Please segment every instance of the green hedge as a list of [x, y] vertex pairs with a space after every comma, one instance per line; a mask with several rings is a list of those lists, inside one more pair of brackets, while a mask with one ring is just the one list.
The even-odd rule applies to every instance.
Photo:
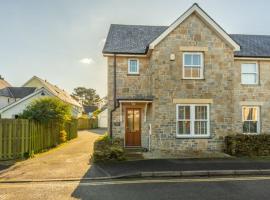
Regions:
[[119, 139], [117, 139], [111, 140], [107, 134], [104, 135], [97, 140], [95, 141], [94, 146], [93, 160], [94, 162], [105, 161], [116, 161], [125, 160], [125, 154], [123, 146], [123, 140]]
[[234, 156], [269, 156], [270, 154], [270, 134], [250, 135], [241, 134], [237, 134], [237, 135], [226, 136], [225, 141], [225, 149], [226, 153], [227, 153]]

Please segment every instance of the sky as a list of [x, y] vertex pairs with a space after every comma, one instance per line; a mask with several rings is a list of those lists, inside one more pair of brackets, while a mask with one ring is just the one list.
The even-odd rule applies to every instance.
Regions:
[[270, 11], [270, 0], [258, 0], [254, 1], [240, 0], [199, 0], [195, 1], [189, 0], [0, 0], [0, 74], [9, 82], [14, 86], [20, 86], [33, 76], [35, 75], [48, 81], [71, 93], [75, 87], [81, 86], [96, 89], [98, 94], [102, 97], [107, 94], [107, 73], [106, 58], [103, 57], [102, 50], [110, 24], [131, 24], [154, 25], [169, 25], [175, 20], [195, 2], [199, 4], [211, 17], [229, 33], [236, 33], [270, 35]]

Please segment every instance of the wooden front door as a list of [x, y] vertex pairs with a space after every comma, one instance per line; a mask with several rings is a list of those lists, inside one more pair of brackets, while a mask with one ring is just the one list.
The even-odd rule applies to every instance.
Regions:
[[141, 110], [138, 108], [127, 108], [126, 111], [126, 120], [125, 141], [125, 145], [128, 147], [137, 146], [141, 146]]

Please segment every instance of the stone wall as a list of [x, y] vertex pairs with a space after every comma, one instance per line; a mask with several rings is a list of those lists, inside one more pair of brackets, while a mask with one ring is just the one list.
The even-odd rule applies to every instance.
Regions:
[[[132, 75], [128, 74], [128, 57], [122, 57], [120, 56], [116, 58], [116, 78], [116, 98], [140, 98], [150, 96], [150, 87], [149, 62], [149, 58], [143, 57], [139, 58], [139, 69], [140, 75]], [[116, 137], [124, 138], [125, 130], [125, 107], [135, 107], [131, 105], [123, 105], [121, 112], [120, 111], [120, 107], [118, 103], [116, 110], [113, 113], [113, 124], [112, 128], [113, 132], [113, 136]], [[108, 103], [109, 113], [113, 106], [113, 72], [114, 58], [109, 56], [108, 61]], [[136, 105], [141, 108], [142, 122], [142, 146], [146, 148], [148, 143], [147, 139], [148, 130], [147, 126], [151, 120], [151, 109], [149, 109], [147, 115], [148, 115], [146, 123], [144, 121], [144, 105]], [[122, 115], [122, 122], [120, 119], [120, 112]]]
[[[153, 113], [154, 122], [153, 131], [153, 142], [154, 148], [189, 151], [216, 151], [221, 151], [224, 146], [224, 136], [232, 131], [232, 99], [233, 83], [232, 85], [233, 65], [233, 50], [197, 16], [194, 14], [188, 18], [173, 31], [162, 41], [154, 49], [150, 58], [150, 65], [152, 76], [152, 89], [155, 99]], [[210, 131], [211, 137], [208, 139], [176, 139], [176, 104], [172, 103], [174, 98], [203, 99], [213, 99], [213, 104], [210, 105]], [[182, 79], [182, 68], [183, 46], [205, 49], [209, 50], [204, 52], [204, 79], [200, 80], [186, 80]], [[175, 61], [170, 61], [170, 54], [175, 54]]]
[[[260, 125], [261, 129], [261, 133], [270, 133], [270, 111], [269, 113], [270, 107], [270, 69], [270, 61], [250, 60], [235, 60], [234, 67], [235, 65], [234, 72], [233, 86], [234, 90], [233, 100], [234, 106], [233, 119], [234, 123], [233, 124], [233, 129], [235, 133], [242, 133], [242, 105], [254, 105], [260, 107], [260, 115], [261, 121]], [[258, 66], [259, 74], [259, 85], [245, 85], [241, 84], [241, 63], [253, 63], [256, 62]]]

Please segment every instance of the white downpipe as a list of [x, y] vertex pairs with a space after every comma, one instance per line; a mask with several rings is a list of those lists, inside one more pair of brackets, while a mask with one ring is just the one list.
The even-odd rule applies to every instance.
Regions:
[[148, 124], [148, 150], [150, 153], [151, 149], [151, 141], [152, 129], [151, 124]]

